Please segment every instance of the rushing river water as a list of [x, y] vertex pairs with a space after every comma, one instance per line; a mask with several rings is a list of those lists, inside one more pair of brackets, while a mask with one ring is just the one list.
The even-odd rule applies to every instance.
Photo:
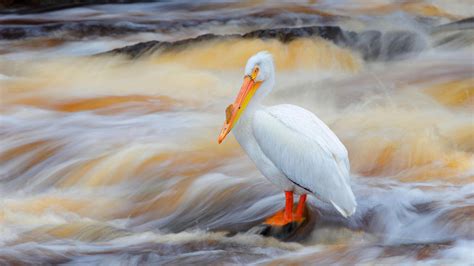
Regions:
[[[0, 137], [0, 263], [133, 264], [153, 263], [244, 264], [339, 264], [369, 263], [472, 264], [474, 260], [474, 38], [473, 5], [468, 1], [325, 1], [302, 2], [174, 2], [87, 6], [36, 13], [5, 13], [0, 16]], [[260, 50], [267, 50], [273, 54], [276, 65], [276, 87], [267, 104], [293, 103], [311, 110], [331, 127], [348, 149], [351, 163], [352, 184], [359, 206], [355, 215], [345, 220], [328, 205], [310, 197], [311, 212], [317, 217], [310, 231], [296, 242], [285, 242], [253, 234], [250, 229], [284, 206], [284, 195], [258, 172], [232, 137], [218, 146], [217, 136], [225, 116], [224, 110], [238, 92], [246, 59]], [[154, 39], [154, 48], [143, 51], [142, 45], [103, 54], [110, 50]], [[272, 34], [266, 29], [287, 28], [288, 34]], [[315, 26], [326, 29], [315, 33], [299, 30]], [[256, 30], [264, 30], [253, 34], [240, 36]]]

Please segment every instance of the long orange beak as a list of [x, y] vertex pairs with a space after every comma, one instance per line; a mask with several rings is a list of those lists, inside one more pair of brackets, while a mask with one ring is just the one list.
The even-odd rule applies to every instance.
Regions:
[[249, 76], [245, 76], [243, 84], [237, 97], [233, 104], [229, 105], [226, 109], [226, 120], [219, 135], [218, 140], [219, 145], [225, 138], [232, 129], [235, 124], [247, 106], [252, 97], [260, 85], [260, 82], [254, 82], [255, 74], [254, 77]]

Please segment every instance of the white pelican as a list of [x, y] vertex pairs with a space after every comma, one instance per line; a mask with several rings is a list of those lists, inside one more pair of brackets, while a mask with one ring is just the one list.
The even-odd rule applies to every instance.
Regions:
[[[235, 137], [238, 142], [265, 177], [280, 188], [285, 191], [286, 203], [285, 208], [266, 221], [273, 225], [282, 225], [292, 222], [302, 222], [305, 207], [306, 194], [312, 194], [322, 200], [331, 204], [345, 217], [351, 216], [355, 212], [357, 204], [350, 186], [350, 168], [347, 150], [337, 137], [322, 121], [309, 111], [298, 106], [286, 104], [268, 107], [261, 105], [262, 100], [271, 92], [275, 82], [274, 66], [272, 56], [267, 52], [263, 51], [256, 54], [249, 59], [245, 68], [243, 85], [234, 103], [228, 106], [226, 110], [226, 120], [217, 141], [221, 143], [232, 129]], [[299, 194], [300, 198], [295, 212], [293, 214], [293, 193]]]

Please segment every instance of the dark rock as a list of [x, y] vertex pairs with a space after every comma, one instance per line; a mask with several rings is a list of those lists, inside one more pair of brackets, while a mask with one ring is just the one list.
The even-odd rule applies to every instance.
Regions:
[[87, 5], [108, 4], [121, 4], [126, 3], [147, 2], [151, 2], [149, 1], [114, 0], [4, 0], [0, 2], [0, 7], [5, 7], [5, 9], [0, 11], [0, 14], [24, 14], [41, 13], [71, 8]]
[[112, 50], [104, 54], [123, 54], [128, 56], [133, 59], [159, 50], [163, 52], [168, 51], [185, 48], [186, 46], [209, 41], [237, 38], [252, 39], [261, 39], [265, 40], [274, 39], [287, 43], [299, 38], [313, 38], [318, 37], [331, 41], [340, 46], [349, 48], [361, 53], [364, 59], [369, 61], [380, 60], [393, 60], [413, 53], [417, 53], [423, 50], [427, 45], [423, 38], [414, 32], [406, 31], [393, 31], [385, 33], [378, 31], [367, 31], [359, 33], [348, 31], [343, 31], [340, 27], [328, 26], [315, 26], [311, 27], [289, 28], [283, 28], [260, 30], [253, 31], [242, 35], [235, 34], [231, 35], [222, 35], [206, 34], [195, 38], [182, 40], [175, 42], [164, 42], [154, 41], [141, 43]]
[[365, 61], [383, 61], [399, 59], [411, 54], [417, 54], [426, 48], [428, 44], [424, 37], [416, 32], [408, 31], [392, 31], [384, 32], [372, 30], [358, 33], [349, 32], [340, 42], [344, 44], [345, 46], [360, 52]]
[[262, 39], [276, 39], [284, 43], [290, 42], [298, 38], [309, 37], [319, 37], [333, 41], [337, 43], [344, 42], [345, 37], [341, 28], [333, 26], [315, 26], [311, 27], [291, 28], [266, 29], [262, 30], [258, 30], [242, 35], [242, 38], [251, 39], [257, 38]]
[[372, 30], [370, 31], [363, 32], [348, 39], [352, 45], [353, 49], [360, 51], [364, 60], [368, 60], [376, 58], [380, 55], [381, 47], [381, 42], [382, 32]]
[[152, 53], [158, 50], [165, 51], [180, 49], [192, 44], [202, 43], [208, 41], [237, 38], [252, 39], [276, 39], [284, 43], [290, 42], [298, 38], [311, 37], [320, 37], [334, 42], [337, 44], [342, 44], [346, 43], [346, 36], [353, 35], [356, 33], [344, 33], [339, 27], [325, 26], [315, 26], [313, 27], [289, 28], [283, 28], [253, 31], [242, 35], [237, 34], [229, 35], [222, 35], [206, 34], [195, 38], [182, 40], [174, 42], [165, 42], [153, 41], [141, 43], [112, 50], [103, 54], [124, 54], [130, 56], [130, 58], [136, 58], [146, 54]]
[[18, 39], [23, 38], [27, 36], [27, 32], [25, 29], [21, 28], [6, 28], [4, 29], [0, 29], [0, 39]]
[[156, 50], [159, 45], [164, 43], [157, 41], [151, 41], [147, 42], [143, 42], [133, 45], [115, 49], [110, 51], [104, 54], [123, 54], [127, 55], [132, 58], [137, 58], [145, 54], [150, 53], [151, 53]]
[[463, 30], [470, 29], [474, 29], [474, 17], [470, 17], [470, 18], [463, 19], [458, 21], [446, 24], [441, 25], [433, 28], [432, 31], [434, 33], [446, 31]]
[[[9, 31], [13, 28], [21, 28], [28, 34], [22, 35], [8, 35], [9, 39], [29, 38], [49, 36], [51, 33], [45, 25], [48, 24], [59, 26], [59, 30], [54, 32], [55, 35], [60, 35], [68, 39], [94, 38], [112, 35], [137, 33], [144, 32], [153, 32], [167, 34], [184, 31], [190, 28], [205, 28], [223, 26], [231, 24], [240, 27], [261, 28], [270, 27], [291, 27], [303, 24], [308, 25], [331, 21], [338, 18], [321, 12], [313, 14], [306, 14], [300, 10], [295, 10], [295, 12], [281, 12], [281, 10], [264, 10], [256, 12], [249, 10], [245, 14], [239, 13], [223, 16], [218, 13], [209, 17], [165, 20], [159, 20], [151, 19], [146, 17], [129, 20], [126, 18], [120, 20], [95, 18], [94, 16], [77, 20], [65, 22], [63, 19], [53, 16], [44, 15], [41, 19], [29, 16], [9, 18], [5, 18], [1, 20], [0, 33], [0, 38], [7, 38], [1, 35], [3, 31]], [[159, 12], [166, 12], [170, 10], [179, 10], [193, 13], [200, 8], [212, 8], [213, 4], [194, 4], [190, 3], [175, 3], [163, 5], [152, 5], [150, 6]], [[20, 9], [0, 12], [11, 14], [18, 13], [37, 13], [53, 11], [57, 9], [67, 8], [69, 5], [61, 6], [53, 5], [36, 8], [29, 8], [24, 12]], [[76, 3], [68, 7], [71, 7], [87, 4], [88, 3]], [[98, 28], [102, 30], [98, 33]]]
[[195, 44], [213, 40], [233, 37], [238, 35], [221, 36], [212, 34], [206, 34], [195, 38], [182, 40], [174, 42], [166, 42], [154, 41], [144, 42], [133, 45], [115, 49], [98, 55], [108, 55], [121, 54], [126, 55], [133, 59], [146, 55], [148, 55], [158, 50], [165, 51], [174, 50], [178, 50], [182, 48], [186, 47], [191, 44]]
[[[86, 21], [88, 22], [47, 23], [36, 25], [24, 25], [0, 26], [0, 39], [4, 39], [11, 40], [25, 38], [48, 36], [53, 34], [57, 36], [62, 36], [64, 39], [71, 40], [81, 39], [86, 37], [103, 36], [114, 36], [138, 32], [152, 32], [155, 30], [152, 26], [123, 22], [96, 22]], [[15, 24], [19, 21], [9, 21], [9, 23]]]
[[380, 53], [376, 59], [383, 60], [392, 60], [405, 55], [412, 53], [418, 53], [425, 49], [427, 45], [426, 41], [418, 34], [414, 32], [406, 31], [392, 31], [382, 35]]
[[315, 225], [317, 220], [320, 215], [318, 211], [306, 207], [305, 214], [305, 219], [301, 222], [294, 222], [281, 226], [274, 226], [264, 223], [258, 225], [253, 227], [246, 232], [252, 234], [257, 234], [268, 237], [273, 237], [280, 240], [285, 241], [298, 241], [303, 240], [309, 236]]
[[474, 17], [470, 17], [472, 18], [468, 18], [454, 22], [438, 26], [432, 29], [431, 35], [434, 40], [434, 46], [441, 47], [452, 50], [460, 48], [470, 47], [474, 41]]

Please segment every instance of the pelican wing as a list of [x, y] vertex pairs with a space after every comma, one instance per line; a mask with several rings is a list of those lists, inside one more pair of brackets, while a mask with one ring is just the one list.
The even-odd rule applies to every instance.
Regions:
[[357, 205], [352, 191], [350, 187], [350, 169], [347, 150], [334, 133], [320, 120], [312, 113], [297, 106], [285, 104], [262, 109], [256, 112], [253, 121], [253, 133], [263, 153], [295, 184], [311, 192], [324, 201], [332, 203], [339, 212], [346, 217], [354, 213]]

